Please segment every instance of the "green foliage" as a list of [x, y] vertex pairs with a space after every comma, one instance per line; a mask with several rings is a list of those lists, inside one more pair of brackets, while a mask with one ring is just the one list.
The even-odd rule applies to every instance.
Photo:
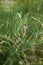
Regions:
[[[32, 0], [34, 1], [30, 0], [15, 0], [17, 1], [13, 1], [15, 2], [13, 7], [9, 9], [12, 9], [9, 11], [5, 11], [3, 7], [0, 8], [0, 65], [43, 65], [43, 0], [39, 1], [41, 0]], [[2, 6], [1, 2], [0, 5], [1, 6]]]

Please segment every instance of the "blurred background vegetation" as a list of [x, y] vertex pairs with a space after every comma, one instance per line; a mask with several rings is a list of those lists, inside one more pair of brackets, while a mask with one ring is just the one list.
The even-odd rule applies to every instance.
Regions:
[[0, 65], [43, 65], [43, 0], [0, 0]]

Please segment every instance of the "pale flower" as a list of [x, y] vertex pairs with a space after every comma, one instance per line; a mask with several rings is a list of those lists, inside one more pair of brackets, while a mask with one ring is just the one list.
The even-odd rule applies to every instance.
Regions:
[[23, 65], [24, 62], [23, 61], [19, 61], [19, 64], [22, 65]]
[[41, 24], [41, 28], [43, 28], [43, 24]]
[[21, 41], [21, 37], [17, 37], [16, 39], [16, 43], [20, 42]]
[[26, 33], [27, 28], [28, 30], [28, 25], [24, 24], [23, 28], [24, 26], [24, 33]]

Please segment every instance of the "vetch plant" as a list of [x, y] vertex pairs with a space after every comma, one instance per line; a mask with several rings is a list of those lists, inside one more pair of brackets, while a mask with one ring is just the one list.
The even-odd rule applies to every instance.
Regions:
[[[7, 4], [6, 2], [8, 1], [7, 0], [3, 1], [4, 2], [3, 5], [2, 4], [1, 3], [0, 1], [0, 65], [43, 65], [43, 11], [42, 13], [43, 9], [43, 1], [41, 0], [42, 1], [38, 0], [32, 0], [34, 1], [30, 0], [18, 0], [14, 1], [16, 0], [10, 0], [12, 1], [9, 0]], [[10, 8], [9, 12], [6, 8], [8, 5], [8, 8]], [[36, 9], [39, 7], [39, 10]], [[5, 9], [8, 11], [3, 10]], [[4, 6], [3, 8], [2, 6], [5, 5]], [[15, 4], [12, 4], [13, 3]]]

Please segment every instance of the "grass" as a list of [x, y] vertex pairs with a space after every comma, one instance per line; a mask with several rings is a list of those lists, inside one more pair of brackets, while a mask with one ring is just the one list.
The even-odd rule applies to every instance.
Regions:
[[32, 0], [34, 1], [30, 0], [25, 0], [21, 1], [23, 0], [19, 0], [17, 1], [13, 1], [15, 2], [12, 8], [10, 5], [10, 11], [9, 11], [6, 9], [5, 11], [3, 5], [0, 0], [0, 65], [43, 65], [43, 0], [39, 1], [41, 0]]

